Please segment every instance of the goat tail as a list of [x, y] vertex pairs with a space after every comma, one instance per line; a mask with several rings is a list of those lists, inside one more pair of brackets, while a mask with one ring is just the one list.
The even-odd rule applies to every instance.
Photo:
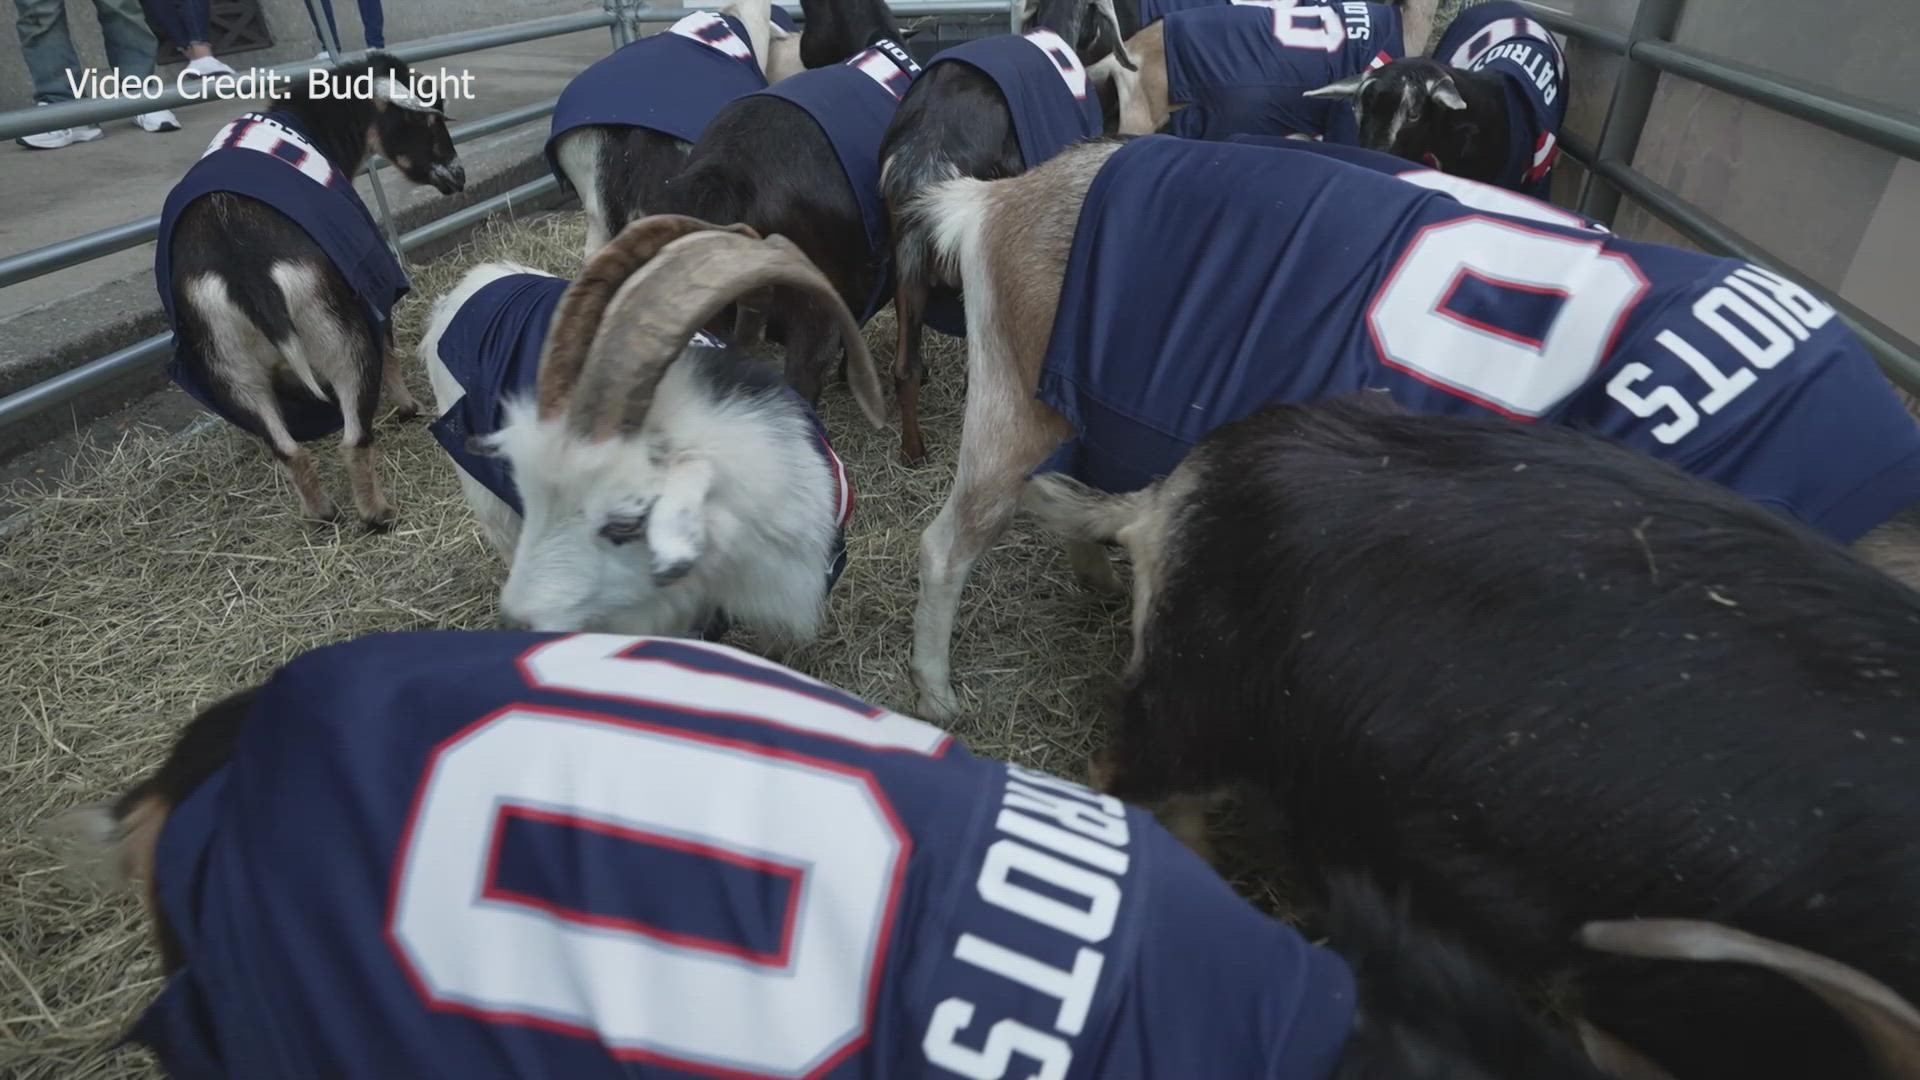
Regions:
[[1158, 484], [1132, 492], [1118, 494], [1103, 492], [1058, 473], [1042, 473], [1030, 479], [1023, 494], [1022, 507], [1036, 517], [1047, 530], [1066, 540], [1105, 543], [1117, 542], [1122, 529], [1141, 518], [1158, 490]]
[[920, 153], [910, 136], [898, 150], [887, 158], [881, 173], [881, 190], [888, 206], [894, 208], [893, 236], [895, 271], [901, 280], [932, 284], [928, 225], [920, 196], [935, 186], [961, 177], [960, 169], [943, 155]]
[[964, 290], [967, 283], [965, 269], [970, 264], [978, 265], [977, 253], [985, 223], [991, 182], [968, 177], [956, 177], [922, 188], [919, 195], [908, 200], [903, 216], [907, 230], [920, 232], [934, 268], [949, 280], [960, 281]]

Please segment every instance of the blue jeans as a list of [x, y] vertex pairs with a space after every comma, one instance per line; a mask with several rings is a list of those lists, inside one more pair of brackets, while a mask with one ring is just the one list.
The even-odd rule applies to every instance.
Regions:
[[[331, 0], [306, 0], [309, 17], [323, 46], [329, 46], [336, 52], [346, 51], [338, 30]], [[380, 0], [357, 0], [357, 5], [365, 34], [366, 46], [371, 49], [385, 48], [383, 13]], [[324, 13], [328, 30], [322, 31], [314, 11], [315, 5]]]
[[[16, 29], [38, 102], [56, 102], [73, 99], [66, 72], [83, 70], [68, 32], [66, 12], [62, 0], [15, 0], [17, 15]], [[138, 0], [93, 0], [103, 35], [108, 62], [124, 76], [143, 78], [153, 73], [157, 44], [142, 15]]]
[[184, 53], [191, 43], [210, 43], [210, 0], [149, 0], [148, 11], [152, 21], [163, 35]]

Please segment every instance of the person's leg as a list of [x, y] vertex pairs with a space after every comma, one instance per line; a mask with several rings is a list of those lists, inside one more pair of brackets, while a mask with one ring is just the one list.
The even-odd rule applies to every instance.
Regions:
[[366, 43], [369, 49], [381, 49], [385, 47], [383, 10], [380, 0], [358, 0], [358, 9], [362, 20]]
[[154, 60], [158, 45], [141, 12], [138, 0], [93, 0], [101, 27], [107, 59], [124, 76], [142, 78], [154, 74]]
[[[329, 50], [336, 53], [342, 50], [337, 24], [330, 0], [303, 0], [321, 46], [322, 50]], [[324, 13], [327, 25], [324, 30], [320, 24], [316, 8], [319, 12]]]
[[160, 4], [175, 3], [181, 30], [189, 36], [181, 47], [189, 62], [185, 74], [203, 77], [233, 74], [233, 68], [214, 57], [210, 41], [211, 29], [210, 0], [154, 0]]
[[47, 103], [71, 100], [74, 96], [68, 81], [68, 70], [78, 73], [82, 68], [69, 36], [63, 0], [15, 0], [17, 18], [16, 29], [37, 102]]

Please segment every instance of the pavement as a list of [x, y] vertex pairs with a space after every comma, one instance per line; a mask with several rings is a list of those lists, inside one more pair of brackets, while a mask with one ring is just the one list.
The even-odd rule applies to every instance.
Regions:
[[[50, 152], [0, 143], [0, 257], [159, 213], [167, 191], [200, 155], [221, 125], [260, 103], [227, 99], [175, 110], [184, 129], [162, 134], [145, 133], [126, 120], [103, 124], [104, 137]], [[152, 278], [152, 242], [0, 290], [0, 395], [164, 330], [165, 326]], [[610, 51], [610, 34], [594, 30], [427, 62], [424, 71], [471, 72], [472, 100], [446, 103], [455, 122], [474, 120], [555, 96], [579, 70]], [[459, 196], [441, 197], [429, 187], [414, 187], [389, 169], [379, 175], [401, 231], [546, 173], [540, 150], [547, 128], [544, 120], [460, 146], [469, 188]], [[97, 418], [164, 385], [158, 369], [25, 423], [0, 430], [0, 459], [85, 428]], [[374, 206], [370, 179], [362, 175], [356, 183], [369, 206]]]

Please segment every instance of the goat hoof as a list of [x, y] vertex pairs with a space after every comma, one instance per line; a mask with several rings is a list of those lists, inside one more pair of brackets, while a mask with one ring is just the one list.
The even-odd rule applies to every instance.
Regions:
[[927, 459], [927, 452], [923, 441], [916, 440], [911, 443], [903, 443], [901, 450], [901, 461], [908, 466], [919, 466], [925, 464]]
[[935, 721], [948, 720], [957, 717], [961, 713], [958, 698], [950, 685], [939, 687], [923, 687], [919, 693], [918, 716], [922, 720]]
[[321, 507], [307, 507], [303, 509], [303, 521], [310, 527], [316, 529], [322, 529], [337, 523], [340, 514], [336, 507], [329, 505]]
[[417, 419], [421, 414], [421, 409], [417, 403], [406, 403], [395, 407], [389, 420], [398, 423], [405, 423]]
[[368, 532], [378, 534], [386, 533], [391, 530], [397, 520], [397, 511], [389, 505], [369, 514], [362, 513], [361, 520]]

